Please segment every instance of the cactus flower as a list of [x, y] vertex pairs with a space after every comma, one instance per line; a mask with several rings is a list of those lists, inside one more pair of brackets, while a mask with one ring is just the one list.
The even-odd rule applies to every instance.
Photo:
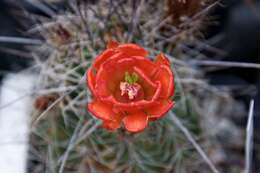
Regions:
[[115, 130], [124, 125], [125, 129], [130, 132], [142, 132], [148, 125], [149, 121], [153, 121], [162, 117], [173, 107], [174, 103], [171, 99], [174, 93], [174, 77], [170, 67], [170, 63], [167, 57], [162, 53], [157, 56], [154, 61], [147, 58], [148, 52], [143, 48], [138, 45], [130, 43], [126, 44], [120, 44], [114, 41], [110, 41], [107, 46], [107, 49], [95, 58], [92, 65], [87, 72], [87, 85], [92, 93], [93, 99], [91, 103], [88, 103], [87, 108], [95, 117], [103, 121], [103, 127], [110, 130]]

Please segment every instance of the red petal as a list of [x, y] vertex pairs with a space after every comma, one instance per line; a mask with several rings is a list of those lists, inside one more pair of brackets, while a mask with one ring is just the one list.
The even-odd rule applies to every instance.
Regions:
[[141, 112], [132, 113], [134, 114], [129, 115], [123, 119], [123, 123], [124, 123], [126, 129], [130, 132], [139, 132], [143, 130], [147, 127], [148, 123], [148, 117], [145, 113], [140, 111]]
[[[130, 110], [134, 109], [134, 110], [143, 108], [152, 105], [154, 101], [155, 101], [159, 98], [161, 91], [161, 85], [159, 81], [155, 83], [151, 81], [147, 75], [143, 73], [143, 69], [140, 69], [139, 66], [137, 67], [134, 65], [139, 65], [138, 63], [143, 64], [139, 62], [146, 62], [150, 60], [142, 57], [141, 58], [137, 57], [121, 58], [125, 56], [119, 53], [113, 56], [110, 60], [105, 62], [101, 67], [98, 73], [96, 78], [96, 82], [95, 91], [102, 101], [113, 104], [117, 107], [119, 107], [123, 110]], [[127, 70], [131, 74], [134, 70], [140, 75], [139, 81], [142, 86], [145, 93], [145, 98], [146, 99], [127, 103], [123, 103], [115, 99], [116, 91], [119, 87], [120, 81], [124, 80], [124, 75]], [[156, 68], [154, 64], [153, 63], [153, 67]]]
[[98, 70], [103, 63], [108, 59], [113, 56], [116, 52], [112, 49], [108, 49], [106, 50], [99, 55], [98, 55], [94, 61], [93, 67], [97, 70]]
[[92, 103], [88, 103], [88, 105], [87, 106], [89, 111], [95, 116], [100, 119], [110, 121], [108, 120], [113, 120], [114, 114], [115, 114], [112, 110], [112, 106], [106, 103], [99, 101], [95, 100], [97, 101], [93, 101]]
[[134, 70], [139, 76], [138, 84], [139, 83], [141, 85], [144, 92], [145, 99], [148, 100], [152, 99], [152, 98], [155, 93], [157, 86], [157, 85], [146, 76], [141, 69], [135, 66], [134, 69]]
[[158, 54], [160, 55], [157, 55], [156, 59], [154, 60], [156, 61], [154, 61], [157, 66], [164, 65], [170, 66], [170, 62], [168, 58], [162, 53]]
[[141, 69], [135, 66], [133, 67], [135, 72], [141, 77], [141, 79], [145, 80], [146, 83], [150, 85], [150, 87], [156, 88], [156, 84], [151, 81]]
[[146, 113], [149, 117], [149, 118], [156, 119], [160, 118], [164, 115], [173, 107], [174, 104], [175, 103], [170, 100], [162, 100], [158, 101], [156, 105], [152, 107], [146, 109], [145, 111]]
[[121, 126], [119, 122], [115, 121], [103, 121], [103, 127], [109, 130], [113, 131], [119, 128], [121, 127], [119, 126]]
[[161, 65], [158, 70], [153, 77], [153, 80], [158, 81], [160, 81], [162, 85], [162, 91], [160, 97], [165, 98], [171, 97], [173, 95], [174, 91], [174, 77], [172, 72], [169, 67], [165, 65]]
[[157, 68], [157, 67], [150, 59], [143, 57], [139, 56], [135, 56], [131, 58], [135, 59], [135, 66], [136, 66], [141, 69], [142, 69], [142, 70], [147, 76], [151, 77], [154, 72]]
[[124, 116], [120, 113], [122, 112], [118, 112], [118, 113], [114, 115], [113, 120], [109, 121], [103, 121], [103, 127], [109, 130], [113, 130], [112, 131], [117, 129], [120, 128], [122, 119]]
[[142, 100], [136, 101], [125, 103], [119, 102], [115, 99], [113, 95], [107, 96], [109, 97], [101, 98], [100, 98], [102, 101], [113, 105], [115, 109], [117, 109], [121, 111], [134, 112], [134, 111], [143, 109], [147, 107], [150, 107], [156, 104], [156, 101], [160, 95], [161, 89], [161, 85], [158, 81], [157, 86], [158, 84], [156, 91], [153, 96], [151, 100]]
[[94, 86], [95, 88], [95, 77], [92, 71], [94, 69], [90, 68], [89, 68], [87, 72], [87, 83], [92, 93], [95, 95]]
[[113, 49], [119, 46], [119, 43], [118, 42], [114, 40], [110, 40], [107, 44], [107, 49]]
[[96, 77], [96, 81], [95, 90], [98, 96], [99, 95], [101, 97], [105, 97], [111, 95], [117, 88], [119, 84], [118, 84], [123, 77], [124, 75], [124, 67], [127, 71], [127, 69], [130, 64], [129, 62], [126, 62], [119, 65], [117, 62], [118, 62], [118, 60], [123, 58], [125, 56], [121, 53], [118, 53], [109, 58], [111, 59], [110, 60], [105, 62], [100, 68], [98, 72]]
[[138, 45], [130, 43], [128, 44], [122, 44], [117, 47], [117, 51], [118, 50], [129, 56], [139, 56], [146, 57], [148, 54], [148, 52], [143, 48]]
[[[102, 97], [106, 97], [115, 92], [115, 91], [119, 86], [120, 81], [124, 79], [124, 75], [127, 70], [130, 73], [132, 73], [134, 69], [133, 69], [135, 65], [145, 71], [145, 75], [149, 75], [156, 67], [149, 59], [142, 57], [125, 57], [126, 55], [122, 53], [118, 53], [114, 55], [100, 67], [96, 79], [96, 84], [95, 88], [97, 93], [98, 94]], [[153, 84], [153, 89], [155, 88]], [[147, 90], [147, 92], [149, 91], [151, 90]]]

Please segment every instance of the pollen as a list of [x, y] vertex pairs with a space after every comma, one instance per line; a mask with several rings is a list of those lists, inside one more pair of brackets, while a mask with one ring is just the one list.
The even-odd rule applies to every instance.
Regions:
[[130, 100], [133, 100], [137, 96], [140, 89], [141, 89], [140, 85], [136, 84], [138, 83], [132, 84], [130, 84], [126, 82], [121, 82], [120, 84], [121, 96], [126, 95], [127, 95]]

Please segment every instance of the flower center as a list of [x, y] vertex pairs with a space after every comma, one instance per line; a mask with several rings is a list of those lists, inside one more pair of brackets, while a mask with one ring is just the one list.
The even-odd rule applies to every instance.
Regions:
[[141, 89], [142, 89], [140, 85], [137, 83], [135, 82], [137, 82], [139, 77], [138, 76], [136, 73], [132, 73], [132, 75], [130, 75], [127, 71], [125, 74], [125, 80], [124, 82], [120, 82], [121, 97], [122, 96], [128, 96], [128, 99], [131, 100], [135, 99], [138, 95]]
[[126, 82], [120, 82], [121, 97], [122, 96], [127, 95], [130, 100], [132, 100], [137, 97], [139, 90], [140, 92], [141, 87], [140, 85], [136, 83], [134, 84], [130, 84]]

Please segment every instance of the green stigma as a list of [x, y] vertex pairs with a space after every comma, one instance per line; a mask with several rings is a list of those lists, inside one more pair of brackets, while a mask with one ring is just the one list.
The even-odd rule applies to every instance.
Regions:
[[137, 73], [133, 72], [134, 73], [130, 74], [127, 72], [125, 72], [125, 81], [130, 84], [133, 84], [137, 82], [139, 77]]

